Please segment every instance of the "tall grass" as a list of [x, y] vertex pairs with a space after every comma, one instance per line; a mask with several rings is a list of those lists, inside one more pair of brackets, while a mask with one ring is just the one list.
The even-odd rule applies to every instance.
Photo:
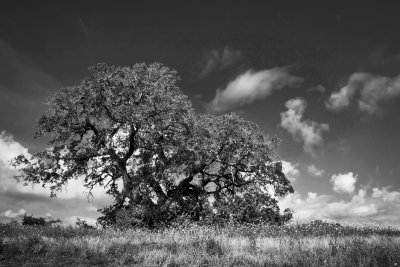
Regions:
[[294, 224], [280, 227], [243, 225], [232, 225], [223, 227], [194, 225], [191, 224], [156, 230], [138, 229], [93, 229], [56, 226], [50, 227], [29, 227], [16, 224], [0, 225], [0, 266], [128, 266], [394, 266], [400, 264], [400, 230], [391, 228], [341, 226], [336, 224], [317, 221], [309, 224]]

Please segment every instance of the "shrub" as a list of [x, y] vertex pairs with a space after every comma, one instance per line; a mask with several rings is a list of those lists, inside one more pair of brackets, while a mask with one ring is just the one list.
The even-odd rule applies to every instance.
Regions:
[[46, 225], [46, 221], [45, 218], [41, 217], [34, 217], [33, 215], [29, 215], [31, 216], [25, 214], [23, 217], [22, 221], [22, 225], [31, 226], [44, 226]]
[[46, 220], [46, 218], [40, 217], [35, 217], [32, 215], [27, 215], [25, 214], [22, 219], [22, 225], [29, 226], [49, 226], [63, 222], [59, 219], [50, 219]]

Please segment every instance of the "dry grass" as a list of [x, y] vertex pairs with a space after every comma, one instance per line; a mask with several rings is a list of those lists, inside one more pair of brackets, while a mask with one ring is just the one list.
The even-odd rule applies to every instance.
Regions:
[[[322, 231], [317, 235], [319, 225], [296, 225], [277, 228], [245, 226], [220, 228], [203, 226], [189, 226], [153, 231], [142, 229], [86, 229], [67, 227], [28, 227], [15, 224], [13, 225], [0, 225], [0, 266], [156, 266], [395, 266], [400, 263], [400, 235], [398, 230], [377, 228], [371, 229], [350, 227], [345, 234], [337, 229], [332, 233], [331, 225], [325, 225], [327, 235]], [[309, 234], [303, 229], [309, 229]]]

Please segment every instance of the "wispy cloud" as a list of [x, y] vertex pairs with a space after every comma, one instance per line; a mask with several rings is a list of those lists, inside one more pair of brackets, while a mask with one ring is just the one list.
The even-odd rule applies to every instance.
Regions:
[[235, 50], [229, 47], [225, 47], [220, 50], [214, 49], [210, 51], [205, 55], [204, 60], [202, 64], [201, 76], [203, 77], [211, 73], [223, 70], [235, 64], [240, 60], [242, 56], [242, 52], [238, 50]]
[[88, 47], [90, 43], [89, 40], [89, 32], [88, 28], [81, 17], [78, 17], [78, 21], [79, 29], [84, 38], [86, 44]]
[[24, 95], [39, 97], [46, 95], [56, 89], [60, 88], [61, 84], [53, 77], [44, 71], [40, 69], [40, 67], [34, 64], [30, 59], [26, 57], [17, 50], [7, 43], [0, 39], [0, 68], [2, 72], [0, 75], [0, 85], [5, 90], [12, 92], [19, 92]]
[[285, 105], [287, 109], [287, 111], [281, 113], [281, 126], [285, 129], [290, 133], [296, 141], [303, 142], [303, 147], [304, 151], [314, 156], [315, 154], [315, 148], [323, 143], [323, 139], [322, 134], [325, 131], [329, 131], [329, 125], [324, 123], [318, 123], [314, 121], [310, 120], [304, 120], [303, 115], [306, 108], [307, 104], [305, 100], [301, 98], [295, 98], [287, 101]]
[[35, 122], [31, 117], [39, 117], [45, 109], [44, 103], [46, 98], [56, 89], [62, 88], [62, 84], [51, 75], [42, 69], [29, 58], [24, 55], [7, 43], [0, 39], [0, 120], [0, 124], [5, 128], [27, 133], [31, 132]]
[[298, 86], [303, 80], [302, 78], [294, 76], [288, 73], [288, 68], [275, 68], [272, 69], [257, 71], [250, 70], [240, 75], [230, 82], [228, 84], [223, 90], [218, 89], [214, 98], [208, 105], [209, 109], [213, 112], [222, 112], [243, 106], [243, 105], [250, 104], [257, 100], [265, 98], [273, 93], [274, 91], [279, 90], [285, 87], [289, 87]]
[[325, 104], [328, 109], [335, 111], [339, 111], [349, 107], [354, 98], [358, 98], [358, 107], [360, 111], [372, 114], [380, 111], [380, 105], [386, 101], [400, 96], [400, 75], [392, 78], [384, 76], [370, 74], [370, 73], [359, 72], [351, 75], [346, 85], [338, 91], [331, 94], [331, 95]]
[[310, 164], [312, 165], [307, 166], [307, 171], [314, 176], [320, 177], [324, 175], [325, 173], [325, 171], [321, 169], [318, 169], [314, 164]]
[[323, 95], [324, 93], [325, 95], [326, 89], [327, 88], [322, 85], [320, 84], [318, 85], [308, 89], [307, 92], [317, 92]]
[[368, 58], [372, 64], [372, 65], [379, 66], [394, 64], [398, 63], [400, 59], [398, 52], [397, 47], [386, 43], [380, 43], [372, 50]]

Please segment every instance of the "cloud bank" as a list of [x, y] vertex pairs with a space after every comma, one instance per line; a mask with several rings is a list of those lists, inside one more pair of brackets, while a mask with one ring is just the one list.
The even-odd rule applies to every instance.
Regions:
[[359, 72], [351, 75], [347, 84], [338, 91], [331, 94], [331, 95], [325, 104], [329, 110], [338, 111], [348, 108], [354, 98], [358, 98], [358, 109], [369, 114], [377, 113], [380, 109], [380, 105], [386, 101], [400, 96], [400, 75], [393, 78], [371, 74], [369, 73]]
[[285, 129], [292, 134], [293, 138], [297, 141], [303, 142], [303, 147], [304, 151], [314, 156], [315, 154], [315, 148], [323, 143], [323, 139], [322, 134], [325, 131], [329, 131], [329, 125], [324, 123], [318, 123], [314, 121], [310, 120], [304, 120], [303, 115], [306, 108], [307, 104], [305, 100], [301, 98], [295, 98], [287, 101], [285, 105], [287, 109], [287, 111], [281, 113], [281, 126]]
[[91, 222], [100, 215], [97, 211], [97, 209], [111, 204], [111, 198], [105, 194], [105, 189], [98, 187], [93, 191], [94, 198], [89, 201], [88, 195], [84, 192], [88, 190], [83, 186], [83, 180], [71, 180], [57, 198], [50, 198], [50, 190], [39, 185], [34, 185], [24, 186], [20, 183], [16, 183], [12, 178], [17, 170], [13, 169], [9, 164], [11, 159], [20, 154], [30, 155], [28, 149], [15, 140], [13, 136], [2, 131], [0, 135], [0, 222], [5, 218], [14, 218], [25, 213], [37, 216], [47, 216], [49, 214], [66, 222], [70, 223], [78, 217]]
[[289, 208], [294, 210], [294, 219], [298, 221], [306, 221], [318, 219], [329, 219], [346, 223], [375, 223], [388, 225], [392, 225], [400, 227], [400, 192], [393, 190], [389, 187], [375, 187], [371, 188], [365, 187], [356, 190], [356, 184], [358, 175], [352, 172], [342, 173], [331, 175], [332, 191], [339, 193], [347, 193], [351, 196], [349, 200], [338, 199], [334, 194], [325, 194], [319, 195], [313, 192], [309, 192], [304, 196], [296, 192], [281, 199], [279, 202], [282, 209]]
[[273, 93], [274, 91], [279, 90], [285, 87], [291, 87], [298, 86], [304, 79], [289, 74], [287, 68], [275, 68], [273, 69], [254, 71], [250, 70], [238, 76], [232, 81], [222, 90], [218, 89], [214, 98], [209, 104], [208, 107], [212, 112], [223, 112], [249, 104], [250, 104], [257, 100], [265, 98]]
[[24, 216], [22, 215], [26, 214], [26, 210], [25, 209], [21, 209], [16, 212], [14, 212], [10, 209], [4, 212], [0, 213], [1, 216], [9, 217], [10, 218], [14, 218], [18, 216]]
[[310, 192], [304, 197], [300, 194], [296, 192], [286, 197], [279, 202], [282, 209], [286, 208], [290, 208], [295, 211], [294, 216], [294, 220], [305, 221], [319, 219], [330, 219], [341, 222], [374, 223], [394, 225], [399, 227], [400, 223], [399, 219], [400, 215], [400, 192], [396, 191], [390, 191], [388, 186], [380, 188], [375, 187], [371, 190], [365, 189], [359, 189], [357, 194], [353, 195], [349, 201], [339, 200], [331, 195], [319, 195], [316, 193]]

